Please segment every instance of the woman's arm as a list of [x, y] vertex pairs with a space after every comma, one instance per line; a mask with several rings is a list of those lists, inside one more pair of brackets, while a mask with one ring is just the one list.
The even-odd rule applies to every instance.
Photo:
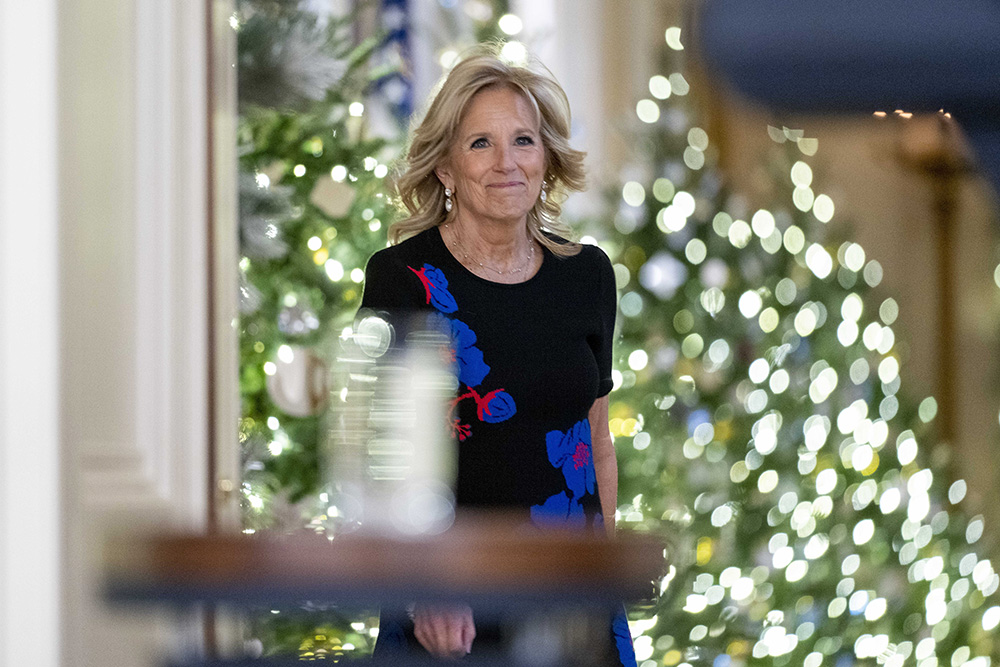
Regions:
[[608, 410], [609, 400], [607, 395], [596, 399], [588, 414], [591, 431], [593, 457], [604, 524], [610, 537], [614, 535], [617, 505], [618, 473], [616, 455], [609, 427]]

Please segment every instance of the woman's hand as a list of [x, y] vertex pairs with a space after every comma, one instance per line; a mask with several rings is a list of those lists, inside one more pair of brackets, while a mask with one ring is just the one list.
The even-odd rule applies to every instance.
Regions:
[[460, 658], [471, 652], [472, 643], [476, 633], [471, 608], [466, 605], [433, 605], [417, 604], [413, 610], [414, 636], [427, 651], [436, 658]]

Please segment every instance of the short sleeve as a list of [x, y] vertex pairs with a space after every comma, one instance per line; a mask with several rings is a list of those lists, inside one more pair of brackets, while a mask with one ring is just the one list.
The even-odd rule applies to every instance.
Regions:
[[597, 273], [599, 278], [596, 298], [597, 314], [599, 329], [596, 336], [591, 339], [591, 345], [598, 365], [599, 375], [598, 397], [602, 397], [610, 393], [613, 387], [612, 372], [614, 334], [617, 305], [616, 285], [613, 268], [606, 254], [595, 247], [598, 265]]
[[415, 327], [422, 329], [427, 326], [426, 321], [417, 318], [417, 313], [427, 309], [426, 294], [419, 274], [410, 265], [415, 263], [400, 252], [399, 245], [375, 252], [366, 265], [362, 300], [355, 323], [360, 326], [364, 318], [373, 315], [389, 324], [390, 345], [396, 345], [408, 339]]
[[413, 301], [412, 290], [405, 289], [409, 284], [403, 272], [407, 268], [395, 260], [390, 252], [384, 250], [374, 253], [369, 260], [365, 269], [365, 280], [361, 308], [384, 313], [393, 313], [403, 310], [413, 309], [416, 305]]

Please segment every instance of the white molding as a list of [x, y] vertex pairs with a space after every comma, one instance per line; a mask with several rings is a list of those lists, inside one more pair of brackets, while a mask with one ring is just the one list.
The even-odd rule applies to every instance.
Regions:
[[[212, 216], [213, 222], [210, 242], [214, 272], [212, 279], [214, 299], [211, 327], [215, 337], [213, 350], [214, 390], [214, 427], [216, 480], [209, 481], [217, 490], [219, 481], [239, 482], [242, 468], [238, 423], [240, 416], [238, 314], [238, 289], [237, 270], [239, 255], [238, 229], [237, 146], [236, 33], [230, 25], [230, 17], [235, 13], [235, 0], [210, 0], [212, 12], [211, 22], [214, 68], [211, 94], [213, 172], [210, 176], [214, 193]], [[236, 532], [243, 527], [238, 493], [223, 494], [216, 492], [215, 497], [216, 529]]]
[[108, 220], [111, 230], [122, 239], [123, 269], [135, 277], [131, 296], [116, 296], [117, 313], [130, 328], [124, 335], [131, 343], [116, 355], [129, 372], [113, 378], [118, 383], [95, 402], [114, 402], [117, 394], [126, 396], [131, 403], [111, 432], [78, 434], [72, 446], [78, 454], [81, 502], [102, 507], [159, 501], [166, 509], [165, 521], [191, 526], [202, 526], [207, 515], [207, 342], [208, 338], [207, 269], [207, 103], [204, 11], [198, 2], [166, 3], [156, 0], [139, 0], [132, 4], [134, 33], [128, 37], [133, 55], [131, 89], [133, 96], [126, 111], [131, 118], [131, 153], [121, 156], [131, 167], [132, 192], [121, 192], [118, 210], [133, 211], [135, 215]]
[[[109, 610], [97, 596], [100, 574], [99, 548], [107, 525], [203, 526], [207, 517], [208, 361], [207, 63], [206, 14], [203, 0], [20, 0], [0, 0], [0, 503], [0, 665], [114, 664], [120, 667], [149, 664], [155, 636], [179, 640], [162, 616]], [[220, 334], [234, 346], [235, 332]]]
[[152, 507], [158, 508], [159, 516], [171, 520], [178, 510], [171, 496], [168, 480], [162, 471], [155, 471], [155, 464], [158, 459], [164, 459], [168, 465], [172, 457], [169, 450], [150, 456], [147, 445], [163, 446], [165, 438], [161, 436], [151, 436], [149, 443], [138, 446], [131, 442], [79, 442], [82, 450], [110, 452], [105, 454], [86, 453], [79, 458], [79, 481], [77, 492], [88, 510], [107, 510], [116, 511], [124, 507], [147, 511]]
[[204, 527], [208, 514], [208, 374], [210, 314], [208, 308], [208, 118], [206, 7], [201, 0], [60, 0], [64, 29], [59, 42], [62, 84], [63, 192], [64, 355], [66, 482], [67, 557], [65, 662], [136, 667], [153, 663], [152, 657], [173, 647], [197, 645], [200, 636], [177, 633], [178, 623], [159, 614], [109, 607], [100, 599], [100, 547], [108, 531]]
[[134, 45], [134, 180], [135, 240], [134, 253], [136, 290], [134, 307], [135, 351], [134, 377], [135, 389], [135, 432], [133, 445], [142, 457], [143, 469], [156, 490], [156, 496], [165, 500], [171, 497], [173, 452], [171, 447], [173, 402], [170, 395], [170, 384], [175, 358], [170, 344], [172, 327], [183, 323], [172, 320], [174, 279], [171, 274], [175, 255], [175, 201], [173, 108], [176, 103], [171, 41], [175, 36], [171, 13], [172, 3], [141, 0], [135, 2]]
[[62, 528], [60, 493], [61, 462], [59, 442], [59, 343], [58, 182], [51, 177], [57, 170], [57, 0], [0, 0], [0, 651], [0, 666], [12, 667], [29, 664], [54, 667], [59, 664], [62, 622], [60, 601]]
[[119, 267], [134, 276], [133, 293], [115, 298], [116, 313], [129, 328], [122, 334], [131, 344], [118, 352], [121, 364], [132, 371], [115, 377], [103, 396], [97, 397], [96, 404], [116, 402], [118, 396], [127, 396], [132, 405], [108, 433], [87, 432], [76, 436], [73, 447], [78, 454], [79, 498], [83, 505], [103, 507], [160, 504], [166, 510], [165, 522], [192, 526], [203, 525], [206, 516], [208, 437], [206, 422], [208, 313], [207, 308], [206, 140], [205, 15], [199, 2], [133, 1], [133, 33], [125, 38], [132, 44], [132, 81], [122, 85], [133, 94], [124, 111], [132, 120], [130, 153], [119, 156], [131, 166], [132, 190], [114, 194], [122, 199], [114, 208], [135, 213], [107, 220], [111, 233], [125, 240]]

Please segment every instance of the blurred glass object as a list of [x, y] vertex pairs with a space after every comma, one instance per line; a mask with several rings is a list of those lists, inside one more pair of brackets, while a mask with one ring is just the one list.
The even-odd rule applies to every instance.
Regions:
[[457, 450], [446, 426], [448, 400], [453, 398], [457, 385], [449, 335], [417, 316], [406, 322], [406, 336], [399, 342], [397, 329], [376, 314], [362, 312], [349, 336], [341, 336], [342, 350], [336, 361], [330, 424], [332, 493], [328, 528], [331, 536], [353, 531], [394, 536], [419, 536], [441, 533], [453, 524], [455, 513], [454, 487], [457, 471]]

